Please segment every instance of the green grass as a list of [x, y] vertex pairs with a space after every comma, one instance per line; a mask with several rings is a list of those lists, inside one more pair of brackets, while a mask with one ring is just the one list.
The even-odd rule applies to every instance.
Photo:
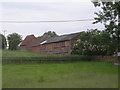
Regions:
[[113, 63], [99, 62], [76, 62], [72, 63], [55, 63], [37, 64], [15, 64], [3, 65], [2, 70], [2, 84], [3, 88], [117, 88], [118, 86], [118, 67], [113, 65]]
[[43, 57], [51, 56], [55, 56], [57, 55], [49, 54], [36, 53], [29, 51], [14, 51], [6, 50], [2, 50], [2, 57], [38, 57], [45, 56]]
[[87, 56], [72, 55], [62, 55], [50, 54], [36, 53], [28, 51], [15, 51], [3, 50], [2, 53], [2, 60], [3, 64], [7, 63], [12, 60], [14, 61], [18, 60], [19, 61], [23, 60], [22, 61], [22, 63], [25, 63], [23, 61], [27, 61], [30, 62], [36, 60], [76, 60], [83, 61], [81, 60], [86, 61], [91, 60], [91, 57], [89, 56], [85, 57]]

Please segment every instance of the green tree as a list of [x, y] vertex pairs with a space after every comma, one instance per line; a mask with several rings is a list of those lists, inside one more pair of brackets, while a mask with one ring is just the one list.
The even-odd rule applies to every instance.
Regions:
[[41, 38], [45, 33], [46, 33], [52, 37], [59, 36], [55, 33], [57, 32], [51, 31], [47, 31], [49, 32], [45, 32], [42, 36], [38, 36], [37, 39]]
[[17, 50], [17, 48], [19, 44], [22, 40], [22, 39], [21, 35], [20, 35], [16, 33], [11, 33], [13, 34], [9, 34], [7, 37], [9, 45], [9, 50]]
[[6, 39], [4, 35], [0, 34], [0, 48], [5, 49], [7, 45], [7, 43]]
[[116, 52], [117, 52], [119, 51], [120, 53], [120, 20], [119, 22], [120, 18], [120, 0], [119, 2], [115, 2], [115, 0], [112, 0], [112, 2], [102, 2], [102, 0], [99, 0], [99, 2], [93, 2], [95, 7], [101, 7], [102, 10], [98, 12], [96, 12], [94, 13], [98, 16], [94, 18], [95, 20], [96, 21], [92, 23], [94, 24], [99, 23], [99, 22], [104, 24], [105, 28], [105, 30], [113, 40], [112, 41], [116, 46], [114, 48], [116, 47]]
[[83, 32], [80, 36], [80, 37], [77, 41], [77, 42], [74, 46], [72, 50], [73, 54], [86, 55], [98, 55], [100, 50], [98, 50], [99, 48], [98, 43], [98, 39], [97, 41], [96, 35], [99, 34], [99, 31], [95, 30], [89, 30], [85, 32]]
[[47, 35], [50, 35], [52, 37], [59, 36], [55, 33], [57, 32], [51, 31], [46, 32], [49, 34]]
[[107, 32], [103, 31], [100, 31], [96, 29], [94, 30], [89, 30], [85, 32], [83, 32], [80, 36], [79, 41], [78, 39], [72, 50], [73, 55], [74, 54], [85, 55], [103, 55], [101, 56], [106, 55], [113, 55], [115, 51], [115, 48], [116, 44], [115, 46], [114, 42]]

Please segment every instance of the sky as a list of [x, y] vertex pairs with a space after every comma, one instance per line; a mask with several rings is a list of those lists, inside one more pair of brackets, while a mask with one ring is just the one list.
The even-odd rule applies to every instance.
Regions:
[[[69, 2], [64, 2], [59, 0], [57, 0], [61, 2], [48, 2], [50, 1], [42, 2], [0, 2], [0, 11], [1, 9], [0, 16], [0, 21], [50, 21], [69, 20], [76, 20], [91, 19], [95, 19], [93, 18], [97, 16], [93, 13], [96, 12], [97, 12], [101, 9], [99, 8], [95, 8], [92, 2], [89, 0], [78, 2], [73, 2], [75, 1]], [[49, 30], [54, 31], [59, 35], [74, 33], [78, 32], [85, 31], [88, 29], [96, 29], [103, 30], [104, 28], [104, 26], [100, 23], [96, 24], [92, 24], [94, 20], [93, 21], [89, 21], [71, 22], [58, 22], [40, 23], [0, 23], [0, 33], [3, 33], [3, 30], [6, 30], [6, 36], [9, 34], [13, 33], [17, 33], [21, 35], [22, 35], [23, 39], [28, 35], [33, 34], [37, 37], [42, 35]]]

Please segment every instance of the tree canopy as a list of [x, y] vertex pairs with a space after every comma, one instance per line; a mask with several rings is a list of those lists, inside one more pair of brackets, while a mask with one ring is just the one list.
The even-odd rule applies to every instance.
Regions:
[[49, 31], [45, 33], [49, 33], [47, 34], [50, 35], [52, 37], [59, 36], [55, 33], [57, 32], [51, 31]]
[[116, 2], [113, 0], [111, 1], [113, 2], [101, 2], [104, 0], [99, 0], [99, 2], [93, 2], [95, 7], [101, 7], [101, 11], [97, 12], [94, 13], [98, 16], [94, 18], [96, 20], [92, 23], [94, 24], [99, 23], [99, 22], [104, 24], [105, 28], [105, 30], [101, 31], [96, 29], [94, 30], [89, 30], [85, 32], [82, 33], [79, 39], [73, 48], [72, 52], [73, 54], [86, 55], [110, 55], [117, 54], [118, 51], [120, 51], [120, 20], [119, 22], [120, 18], [120, 2]]
[[22, 40], [22, 39], [21, 35], [20, 35], [16, 33], [11, 33], [13, 34], [9, 34], [7, 37], [9, 45], [9, 50], [17, 50], [17, 48], [19, 44]]
[[105, 30], [100, 31], [96, 29], [97, 30], [88, 30], [87, 32], [83, 32], [79, 39], [73, 48], [72, 52], [73, 54], [88, 55], [110, 55], [117, 54], [117, 52], [120, 52], [120, 20], [119, 22], [120, 18], [120, 2], [116, 2], [113, 0], [110, 2], [101, 2], [104, 0], [98, 0], [98, 2], [93, 2], [95, 7], [100, 7], [101, 9], [101, 11], [97, 12], [94, 13], [98, 16], [94, 18], [96, 20], [92, 23], [94, 24], [99, 23], [103, 23], [105, 27]]
[[41, 36], [36, 37], [39, 39], [40, 38], [46, 33], [52, 37], [58, 36], [55, 31], [50, 31], [46, 32]]
[[97, 12], [94, 13], [98, 16], [94, 18], [95, 20], [96, 21], [92, 23], [94, 24], [99, 23], [99, 22], [104, 24], [105, 28], [105, 30], [114, 41], [114, 42], [116, 45], [117, 48], [118, 46], [117, 51], [120, 51], [120, 1], [118, 2], [114, 2], [117, 0], [113, 0], [110, 2], [102, 2], [102, 0], [99, 0], [99, 2], [93, 2], [95, 7], [101, 7], [101, 11]]
[[72, 50], [73, 55], [74, 54], [85, 55], [103, 55], [101, 56], [108, 55], [112, 55], [114, 54], [116, 49], [115, 46], [114, 42], [110, 36], [109, 35], [109, 34], [104, 31], [101, 31], [96, 29], [94, 30], [89, 30], [85, 32], [82, 33], [74, 46]]

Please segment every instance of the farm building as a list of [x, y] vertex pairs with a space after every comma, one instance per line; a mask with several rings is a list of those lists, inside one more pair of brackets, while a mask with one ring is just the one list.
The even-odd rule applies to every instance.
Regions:
[[20, 49], [21, 51], [30, 50], [32, 49], [32, 47], [37, 41], [36, 37], [33, 35], [30, 35], [26, 36], [26, 37], [22, 42], [20, 45]]
[[81, 32], [77, 33], [69, 34], [58, 36], [52, 37], [46, 33], [41, 37], [38, 39], [33, 35], [30, 35], [26, 37], [23, 41], [20, 46], [21, 51], [28, 50], [32, 50], [34, 52], [46, 53], [55, 54], [71, 54], [71, 50], [73, 47], [76, 41], [79, 37], [80, 36]]
[[28, 50], [32, 50], [32, 46], [36, 45], [41, 42], [42, 42], [47, 39], [51, 37], [51, 36], [46, 33], [40, 38], [38, 40], [34, 35], [30, 35], [26, 36], [26, 37], [22, 42], [20, 45], [20, 50], [23, 51]]
[[71, 50], [73, 47], [76, 41], [79, 37], [81, 33], [79, 32], [80, 33], [76, 33], [64, 35], [53, 37], [51, 37], [43, 41], [38, 43], [32, 47], [32, 51], [35, 52], [45, 53], [58, 54], [71, 54]]

